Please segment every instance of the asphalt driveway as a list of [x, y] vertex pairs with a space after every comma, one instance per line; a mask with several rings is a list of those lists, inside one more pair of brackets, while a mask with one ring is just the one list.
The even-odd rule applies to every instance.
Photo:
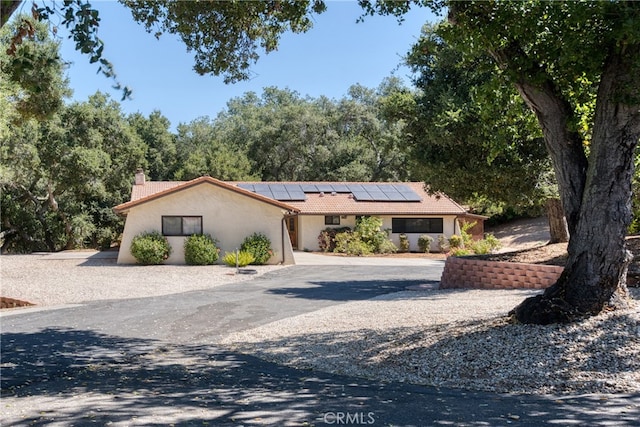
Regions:
[[348, 301], [363, 300], [416, 285], [436, 286], [442, 270], [441, 261], [418, 266], [396, 265], [300, 265], [268, 273], [249, 281], [175, 295], [114, 301], [98, 301], [61, 309], [14, 314], [2, 317], [2, 426], [44, 425], [53, 426], [111, 425], [116, 426], [210, 425], [215, 426], [268, 425], [273, 426], [332, 425], [428, 426], [433, 425], [540, 425], [546, 423], [588, 425], [640, 425], [640, 396], [583, 396], [566, 398], [504, 395], [375, 382], [283, 367], [226, 349], [218, 343], [227, 334]]

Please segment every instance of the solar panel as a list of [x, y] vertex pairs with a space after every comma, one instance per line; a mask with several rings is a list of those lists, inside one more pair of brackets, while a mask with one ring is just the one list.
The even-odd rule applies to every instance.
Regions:
[[271, 198], [275, 198], [270, 190], [266, 189], [267, 190], [258, 190], [254, 192], [256, 193], [263, 196]]
[[253, 191], [254, 191], [254, 186], [253, 184], [249, 184], [241, 183], [237, 185], [239, 186], [238, 187], [246, 190]]
[[353, 191], [352, 193], [353, 195], [355, 200], [360, 201], [371, 201], [375, 200], [373, 198], [368, 192], [364, 191]]
[[408, 185], [400, 184], [372, 183], [353, 184], [347, 183], [338, 183], [334, 184], [326, 183], [309, 184], [309, 183], [298, 184], [292, 183], [283, 184], [277, 183], [240, 183], [238, 187], [254, 192], [263, 196], [282, 201], [305, 201], [307, 198], [305, 193], [317, 193], [321, 192], [330, 193], [334, 192], [339, 193], [352, 193], [355, 201], [364, 201], [417, 202], [421, 201], [421, 197]]
[[404, 197], [406, 201], [419, 202], [423, 199], [420, 196], [414, 192], [410, 192], [412, 193], [401, 193], [403, 197]]
[[398, 192], [394, 192], [396, 193], [385, 193], [388, 198], [389, 201], [393, 201], [402, 202], [406, 201], [405, 197], [400, 193]]
[[270, 191], [270, 188], [268, 184], [262, 183], [257, 183], [255, 184], [254, 185], [254, 191], [258, 192], [261, 191]]
[[285, 184], [284, 186], [287, 192], [288, 191], [289, 193], [296, 192], [303, 192], [302, 187], [300, 184]]
[[300, 191], [289, 191], [289, 200], [294, 201], [302, 201], [306, 200], [306, 196], [304, 192]]
[[283, 201], [290, 200], [290, 197], [288, 192], [286, 191], [280, 191], [272, 190], [273, 198], [277, 200]]
[[414, 190], [408, 186], [403, 184], [394, 184], [394, 186], [397, 190], [399, 192], [405, 194], [403, 193], [411, 194], [415, 194]]
[[394, 194], [399, 193], [398, 190], [391, 185], [378, 185], [378, 188], [383, 192], [386, 194]]
[[334, 191], [333, 186], [330, 184], [318, 184], [316, 185], [318, 192], [321, 192], [330, 193]]
[[349, 188], [346, 184], [332, 184], [333, 190], [334, 191], [338, 193], [349, 193], [351, 192]]
[[389, 199], [389, 197], [384, 193], [380, 191], [368, 191], [368, 192], [374, 201], [388, 201]]
[[347, 186], [348, 188], [351, 193], [359, 192], [363, 192], [365, 191], [364, 187], [360, 184], [348, 184]]

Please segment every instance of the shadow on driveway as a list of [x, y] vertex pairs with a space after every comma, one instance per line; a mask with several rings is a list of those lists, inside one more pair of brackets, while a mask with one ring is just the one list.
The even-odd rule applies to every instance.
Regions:
[[440, 281], [428, 280], [385, 279], [387, 280], [355, 280], [333, 281], [308, 281], [309, 287], [282, 287], [268, 290], [268, 292], [275, 295], [316, 300], [345, 301], [353, 301], [369, 299], [381, 295], [404, 291], [410, 287], [419, 286], [423, 289], [437, 289]]
[[345, 417], [350, 413], [351, 424], [418, 426], [443, 424], [460, 426], [507, 425], [518, 419], [518, 425], [539, 425], [544, 423], [598, 425], [634, 425], [638, 418], [637, 396], [605, 400], [594, 397], [562, 399], [546, 397], [486, 394], [397, 384], [386, 384], [282, 367], [245, 355], [210, 346], [174, 345], [152, 340], [123, 338], [85, 330], [51, 328], [32, 333], [8, 333], [3, 335], [2, 386], [3, 426], [44, 425], [50, 426], [87, 425], [202, 426], [268, 425], [272, 426], [335, 425], [337, 416]]

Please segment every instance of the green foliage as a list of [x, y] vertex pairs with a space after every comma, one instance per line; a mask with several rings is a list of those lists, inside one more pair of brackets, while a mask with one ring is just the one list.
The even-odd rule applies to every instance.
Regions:
[[475, 254], [486, 254], [491, 253], [502, 246], [500, 242], [493, 234], [487, 233], [483, 239], [477, 240], [473, 240], [472, 235], [467, 232], [476, 225], [476, 222], [463, 222], [461, 225], [461, 235], [452, 235], [449, 239], [450, 255], [461, 256]]
[[[2, 216], [3, 250], [25, 252], [37, 250], [55, 251], [80, 247], [105, 247], [122, 232], [123, 220], [113, 213], [112, 208], [130, 197], [132, 171], [144, 165], [144, 146], [123, 120], [119, 105], [100, 93], [93, 96], [86, 102], [64, 105], [59, 97], [66, 92], [57, 45], [37, 36], [24, 41], [17, 49], [13, 61], [19, 58], [20, 49], [33, 47], [34, 52], [42, 50], [51, 53], [59, 63], [34, 71], [33, 82], [41, 81], [39, 75], [46, 72], [52, 75], [42, 77], [41, 85], [47, 85], [49, 81], [60, 86], [53, 90], [42, 87], [42, 91], [31, 92], [10, 85], [6, 73], [12, 70], [0, 69], [0, 86], [9, 88], [7, 94], [16, 93], [18, 97], [2, 97], [0, 104], [9, 99], [11, 108], [0, 113], [0, 191], [2, 195]], [[46, 101], [34, 101], [49, 112], [34, 114], [39, 120], [13, 114], [23, 98], [33, 93], [47, 97]], [[48, 108], [46, 102], [53, 102], [57, 96], [61, 107]], [[3, 43], [0, 47], [0, 58], [8, 46]]]
[[127, 122], [132, 129], [145, 145], [145, 159], [148, 166], [145, 172], [150, 179], [155, 180], [172, 180], [178, 166], [178, 155], [176, 139], [176, 135], [171, 133], [169, 120], [158, 111], [153, 111], [148, 117], [144, 117], [141, 113], [135, 113], [127, 117]]
[[408, 237], [405, 233], [403, 233], [399, 235], [399, 246], [398, 251], [404, 253], [409, 252], [410, 250], [410, 243]]
[[387, 233], [381, 230], [383, 222], [381, 218], [372, 216], [365, 216], [359, 218], [356, 222], [355, 232], [363, 243], [368, 246], [370, 252], [375, 253], [379, 252], [380, 247], [384, 241], [389, 239]]
[[266, 264], [273, 255], [273, 251], [271, 247], [271, 242], [269, 238], [262, 233], [254, 233], [246, 238], [245, 238], [240, 247], [240, 250], [251, 254], [253, 258], [252, 264], [261, 265]]
[[462, 236], [454, 234], [450, 236], [448, 240], [449, 246], [452, 250], [462, 248], [464, 247], [464, 242]]
[[154, 231], [150, 232], [145, 232], [133, 237], [130, 249], [131, 253], [139, 264], [148, 265], [155, 265], [162, 264], [170, 255], [172, 251], [171, 247], [167, 239], [159, 231]]
[[0, 71], [3, 82], [3, 97], [10, 94], [13, 99], [13, 106], [23, 120], [30, 118], [44, 119], [49, 118], [63, 106], [63, 99], [71, 94], [63, 75], [64, 64], [59, 55], [59, 44], [54, 42], [49, 38], [47, 26], [26, 15], [21, 15], [8, 25], [0, 30]]
[[448, 240], [444, 235], [440, 235], [439, 237], [438, 235], [438, 247], [440, 252], [448, 252], [450, 248]]
[[527, 107], [514, 88], [502, 84], [489, 56], [484, 55], [465, 62], [463, 53], [440, 37], [442, 26], [424, 26], [421, 37], [411, 50], [407, 61], [416, 73], [415, 84], [421, 90], [415, 100], [416, 106], [412, 112], [413, 118], [408, 125], [412, 169], [415, 176], [428, 183], [432, 191], [440, 191], [477, 209], [505, 204], [524, 211], [543, 206], [547, 197], [557, 192], [551, 166], [535, 116]]
[[449, 255], [454, 256], [464, 256], [473, 255], [474, 253], [471, 249], [459, 247], [455, 248], [452, 248], [449, 254]]
[[337, 233], [342, 233], [351, 231], [350, 227], [341, 227], [335, 228], [327, 227], [322, 231], [318, 237], [318, 242], [320, 250], [324, 252], [334, 252], [336, 245], [335, 238]]
[[418, 246], [421, 252], [425, 253], [429, 253], [431, 249], [430, 249], [432, 244], [434, 240], [432, 236], [426, 235], [420, 235], [418, 239]]
[[197, 73], [202, 75], [206, 74], [223, 75], [226, 83], [249, 79], [250, 75], [249, 68], [259, 59], [258, 50], [263, 50], [268, 53], [277, 49], [280, 36], [289, 31], [295, 33], [304, 33], [312, 27], [312, 15], [322, 13], [326, 8], [323, 1], [235, 2], [146, 2], [123, 0], [124, 4], [131, 9], [134, 19], [145, 26], [146, 30], [158, 37], [163, 33], [178, 34], [189, 51], [194, 52], [195, 63], [194, 68]]
[[237, 149], [233, 142], [224, 139], [223, 133], [218, 130], [216, 123], [206, 118], [198, 118], [187, 124], [179, 124], [176, 137], [176, 154], [177, 160], [173, 169], [175, 170], [173, 178], [180, 180], [189, 180], [205, 175], [209, 175], [218, 179], [235, 181], [256, 179], [257, 175], [251, 172], [251, 165], [245, 151]]
[[222, 260], [227, 266], [234, 267], [238, 266], [239, 267], [243, 267], [248, 265], [254, 263], [254, 258], [252, 254], [248, 252], [244, 251], [239, 251], [236, 257], [236, 252], [226, 252]]
[[302, 98], [297, 92], [270, 87], [264, 89], [261, 97], [252, 92], [228, 102], [227, 111], [219, 114], [215, 121], [216, 138], [232, 147], [234, 153], [242, 153], [250, 160], [252, 171], [265, 181], [298, 180], [351, 180], [355, 181], [400, 180], [408, 179], [403, 133], [405, 128], [405, 121], [387, 118], [383, 106], [384, 100], [406, 90], [395, 83], [382, 85], [376, 90], [368, 89], [357, 85], [350, 88], [348, 97], [335, 101], [322, 97], [318, 99]]
[[343, 253], [350, 255], [368, 255], [374, 253], [393, 253], [397, 252], [397, 247], [389, 240], [387, 232], [379, 230], [382, 225], [382, 219], [375, 217], [360, 217], [356, 223], [355, 231], [338, 232], [335, 236], [335, 247], [334, 252]]
[[488, 254], [493, 252], [501, 246], [500, 242], [492, 235], [488, 234], [484, 239], [476, 241], [469, 245], [469, 249], [475, 254]]
[[184, 246], [185, 260], [188, 265], [210, 265], [215, 263], [218, 259], [220, 250], [217, 246], [217, 241], [207, 234], [202, 235], [193, 235], [185, 239]]
[[384, 254], [389, 254], [398, 252], [398, 248], [392, 241], [387, 239], [387, 240], [382, 241], [378, 248], [377, 253]]
[[334, 252], [341, 253], [354, 256], [369, 255], [372, 253], [370, 246], [362, 241], [358, 233], [353, 231], [349, 232], [344, 232], [336, 234], [335, 239], [336, 248], [335, 248]]

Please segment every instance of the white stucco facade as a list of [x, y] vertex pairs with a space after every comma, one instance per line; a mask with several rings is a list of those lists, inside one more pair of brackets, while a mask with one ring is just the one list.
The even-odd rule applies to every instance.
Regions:
[[[196, 185], [181, 189], [165, 196], [150, 199], [129, 208], [124, 212], [127, 216], [117, 263], [132, 264], [136, 262], [130, 251], [131, 240], [138, 234], [148, 231], [162, 231], [162, 216], [202, 216], [202, 232], [210, 235], [218, 241], [218, 246], [221, 250], [220, 259], [227, 252], [232, 252], [239, 248], [245, 238], [256, 232], [263, 233], [270, 239], [274, 254], [268, 263], [273, 264], [283, 263], [290, 264], [294, 263], [292, 247], [283, 219], [287, 211], [283, 208], [226, 188], [205, 181]], [[183, 244], [187, 236], [166, 236], [172, 248], [172, 253], [166, 264], [185, 264]]]
[[[309, 251], [320, 251], [318, 237], [323, 229], [330, 228], [336, 228], [349, 227], [354, 230], [356, 223], [356, 215], [340, 215], [340, 225], [325, 225], [325, 215], [300, 215], [298, 218], [298, 249]], [[448, 239], [451, 235], [460, 233], [456, 215], [371, 215], [381, 218], [383, 221], [382, 230], [392, 230], [392, 218], [443, 218], [443, 229], [442, 233], [406, 233], [410, 244], [410, 251], [418, 251], [418, 240], [421, 235], [426, 234], [433, 238], [433, 242], [431, 246], [431, 251], [438, 252], [438, 239], [442, 234]], [[390, 238], [396, 246], [399, 246], [399, 233], [390, 232]]]

